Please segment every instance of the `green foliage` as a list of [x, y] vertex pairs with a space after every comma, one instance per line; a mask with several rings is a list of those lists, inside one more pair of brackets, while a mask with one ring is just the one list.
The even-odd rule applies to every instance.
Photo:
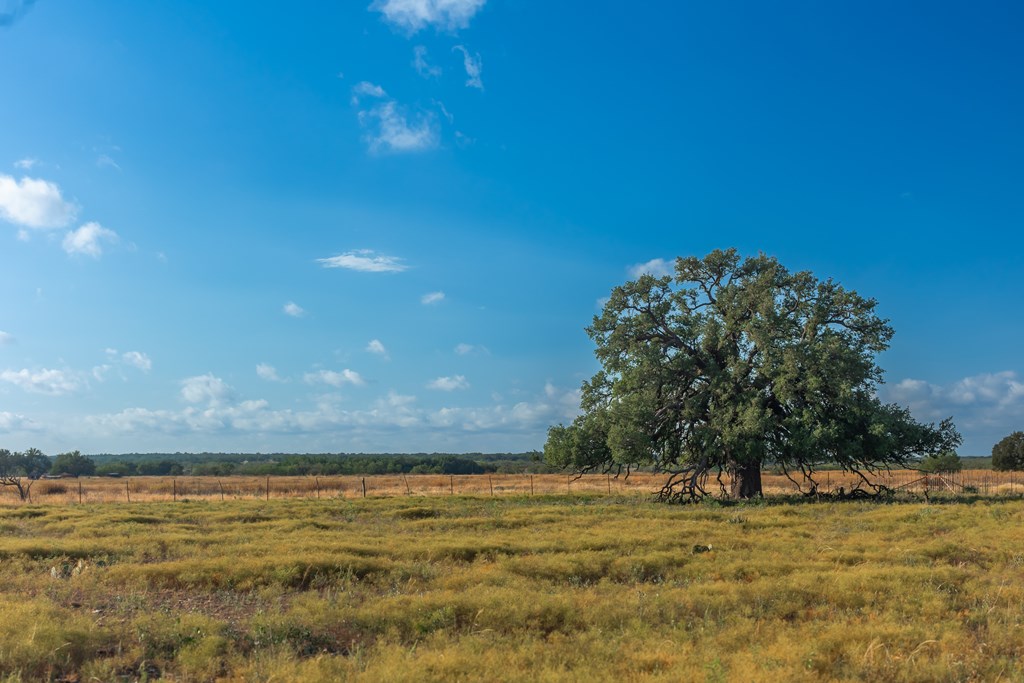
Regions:
[[920, 463], [918, 469], [925, 472], [936, 473], [945, 473], [960, 472], [963, 468], [963, 463], [959, 455], [954, 452], [947, 452], [939, 454], [926, 456]]
[[1018, 431], [1003, 438], [992, 448], [992, 469], [1005, 471], [1012, 470], [1024, 470], [1024, 432]]
[[662, 497], [686, 500], [703, 494], [702, 483], [713, 470], [731, 473], [734, 482], [752, 478], [768, 461], [786, 469], [808, 468], [826, 460], [848, 470], [907, 465], [913, 458], [955, 448], [961, 439], [949, 419], [936, 426], [916, 422], [905, 408], [879, 402], [874, 389], [883, 376], [874, 356], [886, 349], [893, 332], [887, 321], [875, 315], [876, 302], [808, 272], [791, 273], [774, 259], [763, 255], [744, 260], [733, 249], [676, 260], [675, 278], [645, 275], [614, 289], [602, 312], [588, 329], [602, 368], [583, 388], [581, 407], [585, 413], [569, 426], [552, 427], [544, 452], [547, 463], [580, 471], [642, 466], [683, 475]]
[[96, 468], [95, 462], [90, 458], [81, 454], [78, 450], [70, 452], [64, 453], [57, 455], [52, 464], [51, 471], [54, 474], [69, 474], [75, 476], [89, 476], [95, 474]]

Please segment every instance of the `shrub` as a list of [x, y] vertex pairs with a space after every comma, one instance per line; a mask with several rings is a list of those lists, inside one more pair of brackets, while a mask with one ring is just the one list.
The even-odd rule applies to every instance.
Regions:
[[962, 470], [963, 464], [959, 456], [954, 452], [940, 453], [942, 454], [928, 456], [921, 461], [919, 468], [921, 471], [933, 473], [941, 473], [958, 472]]

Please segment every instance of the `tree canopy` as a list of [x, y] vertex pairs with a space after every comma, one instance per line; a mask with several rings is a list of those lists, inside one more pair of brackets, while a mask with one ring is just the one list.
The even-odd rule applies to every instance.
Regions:
[[1005, 471], [1010, 470], [1024, 470], [1024, 432], [1017, 431], [1001, 439], [992, 449], [992, 463], [993, 469]]
[[595, 345], [601, 370], [582, 386], [581, 415], [570, 425], [550, 428], [544, 456], [548, 464], [577, 471], [627, 471], [640, 466], [672, 474], [659, 497], [682, 502], [705, 496], [710, 475], [715, 474], [724, 493], [740, 498], [761, 494], [760, 470], [767, 463], [812, 477], [815, 466], [827, 461], [860, 475], [887, 467], [907, 465], [914, 458], [956, 449], [961, 439], [949, 418], [938, 425], [918, 423], [904, 407], [882, 403], [875, 394], [883, 373], [874, 360], [893, 336], [891, 325], [875, 313], [877, 303], [830, 280], [819, 280], [809, 272], [790, 272], [774, 258], [763, 255], [742, 260], [734, 249], [676, 260], [674, 277], [645, 275], [614, 289], [602, 311], [587, 330]]

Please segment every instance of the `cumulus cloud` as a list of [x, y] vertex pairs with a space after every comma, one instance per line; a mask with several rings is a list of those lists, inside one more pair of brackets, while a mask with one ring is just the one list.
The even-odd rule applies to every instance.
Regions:
[[962, 452], [973, 455], [983, 455], [989, 453], [993, 444], [1008, 433], [1018, 430], [1024, 421], [1024, 382], [1014, 370], [968, 376], [943, 386], [918, 379], [905, 379], [895, 384], [882, 386], [878, 392], [884, 400], [896, 402], [909, 408], [917, 419], [935, 422], [951, 415], [966, 440]]
[[463, 56], [464, 66], [467, 76], [466, 86], [483, 90], [483, 85], [481, 77], [482, 67], [482, 63], [479, 54], [473, 55], [462, 45], [453, 46], [453, 51], [460, 51]]
[[373, 339], [367, 344], [366, 351], [373, 354], [380, 356], [386, 359], [390, 357], [385, 347], [381, 341], [377, 339]]
[[426, 78], [435, 78], [441, 75], [442, 69], [438, 66], [430, 64], [427, 60], [427, 47], [420, 45], [413, 47], [414, 57], [412, 64], [414, 68], [421, 77]]
[[31, 7], [36, 0], [2, 0], [0, 3], [0, 27], [5, 27], [10, 26], [23, 16]]
[[443, 291], [436, 291], [425, 294], [421, 297], [421, 304], [428, 305], [439, 303], [445, 299], [445, 295]]
[[0, 380], [14, 385], [27, 392], [51, 396], [61, 396], [76, 393], [86, 386], [84, 379], [76, 373], [70, 371], [54, 369], [43, 369], [32, 371], [27, 369], [15, 370], [8, 369], [0, 372]]
[[339, 372], [328, 370], [322, 370], [315, 372], [304, 374], [304, 381], [309, 384], [315, 384], [320, 383], [339, 388], [347, 384], [354, 386], [364, 386], [366, 383], [359, 373], [346, 368]]
[[294, 302], [290, 301], [283, 306], [283, 312], [289, 316], [298, 318], [303, 316], [307, 313], [303, 308]]
[[181, 381], [181, 396], [187, 403], [198, 404], [205, 403], [214, 406], [220, 405], [232, 399], [233, 389], [221, 379], [210, 373], [202, 375], [190, 377]]
[[672, 262], [660, 258], [656, 258], [647, 262], [631, 265], [628, 270], [630, 276], [635, 279], [647, 274], [657, 277], [671, 276], [674, 271], [674, 266]]
[[0, 174], [0, 218], [13, 224], [30, 228], [56, 228], [65, 227], [73, 221], [77, 212], [77, 207], [63, 198], [58, 185], [49, 181], [24, 177], [18, 182], [11, 176]]
[[0, 411], [0, 433], [11, 433], [27, 431], [39, 431], [41, 427], [37, 423], [21, 414], [14, 413], [7, 411]]
[[454, 376], [445, 376], [439, 377], [431, 381], [427, 384], [427, 388], [444, 391], [451, 391], [468, 389], [470, 385], [463, 375], [456, 375]]
[[429, 26], [439, 30], [455, 31], [467, 27], [474, 16], [484, 5], [487, 0], [376, 0], [369, 8], [374, 11], [380, 12], [388, 23], [408, 33], [413, 34]]
[[343, 268], [363, 272], [401, 272], [407, 270], [408, 266], [402, 262], [403, 259], [391, 256], [376, 254], [373, 250], [353, 250], [336, 256], [316, 260], [326, 268]]
[[270, 364], [261, 363], [256, 365], [256, 373], [258, 377], [267, 381], [279, 382], [283, 381], [278, 374], [276, 368]]
[[105, 228], [97, 222], [88, 222], [76, 230], [68, 232], [62, 242], [63, 249], [69, 254], [80, 254], [97, 258], [102, 255], [101, 241], [116, 242], [118, 238], [117, 234], [113, 231]]

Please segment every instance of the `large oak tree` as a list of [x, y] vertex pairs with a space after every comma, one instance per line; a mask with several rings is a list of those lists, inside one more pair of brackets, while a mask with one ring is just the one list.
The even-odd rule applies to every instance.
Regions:
[[893, 332], [887, 321], [875, 315], [876, 302], [808, 272], [790, 272], [774, 258], [763, 255], [742, 260], [734, 249], [676, 260], [674, 278], [644, 275], [615, 289], [588, 331], [603, 369], [582, 386], [582, 414], [571, 425], [551, 427], [544, 451], [548, 464], [581, 472], [651, 467], [671, 475], [659, 496], [666, 501], [686, 501], [705, 496], [710, 476], [716, 476], [724, 493], [739, 499], [761, 495], [761, 469], [769, 464], [787, 472], [812, 476], [816, 466], [827, 461], [857, 473], [869, 484], [867, 473], [883, 468], [906, 465], [918, 457], [954, 449], [961, 439], [948, 418], [938, 426], [916, 422], [906, 408], [880, 402], [875, 391], [883, 376], [875, 356], [886, 348]]

